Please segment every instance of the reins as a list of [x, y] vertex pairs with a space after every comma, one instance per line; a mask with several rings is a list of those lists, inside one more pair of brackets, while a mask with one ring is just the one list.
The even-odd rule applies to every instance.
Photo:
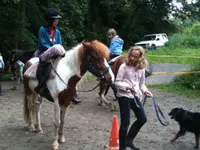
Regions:
[[[51, 65], [53, 70], [60, 79], [65, 85], [67, 88], [74, 90], [75, 88], [72, 87], [66, 84], [59, 74], [57, 72], [53, 65], [52, 59], [51, 61]], [[90, 92], [96, 89], [100, 84], [100, 81], [94, 88], [87, 90], [77, 90], [77, 92]]]
[[87, 90], [76, 90], [79, 92], [90, 92], [96, 89], [100, 84], [100, 81], [94, 88]]
[[[163, 113], [160, 108], [156, 102], [155, 98], [153, 96], [152, 99], [154, 107], [156, 114], [157, 117], [160, 123], [164, 126], [170, 125], [169, 124], [169, 123], [166, 119]], [[143, 101], [143, 107], [145, 105], [147, 98], [147, 97], [146, 95]], [[161, 114], [161, 118], [160, 116]]]

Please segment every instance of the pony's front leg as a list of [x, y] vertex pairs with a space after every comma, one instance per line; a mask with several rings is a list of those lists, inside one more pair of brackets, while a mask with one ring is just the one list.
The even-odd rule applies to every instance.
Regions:
[[105, 98], [104, 94], [101, 94], [100, 96], [101, 102], [102, 104], [102, 102], [106, 104], [107, 106], [111, 106], [112, 104]]
[[67, 107], [62, 106], [61, 109], [61, 114], [60, 119], [61, 123], [60, 121], [59, 133], [58, 131], [59, 135], [58, 142], [63, 143], [65, 142], [65, 138], [63, 134], [64, 127], [65, 117]]
[[42, 96], [41, 98], [38, 94], [37, 98], [38, 97], [37, 101], [35, 102], [36, 108], [36, 118], [35, 131], [38, 133], [43, 133], [43, 131], [41, 127], [40, 116], [40, 111], [42, 100]]
[[60, 124], [60, 107], [58, 101], [58, 99], [54, 99], [54, 110], [55, 116], [54, 120], [55, 118], [54, 123], [54, 140], [52, 145], [52, 149], [54, 150], [58, 150], [59, 149], [58, 136], [58, 132]]
[[106, 105], [109, 105], [109, 103], [106, 99], [104, 95], [106, 87], [106, 85], [102, 79], [100, 82], [99, 88], [99, 92], [100, 100], [98, 104], [99, 105], [101, 106], [104, 102]]

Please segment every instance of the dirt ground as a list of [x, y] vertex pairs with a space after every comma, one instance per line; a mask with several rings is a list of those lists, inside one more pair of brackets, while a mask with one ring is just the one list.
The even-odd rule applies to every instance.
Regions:
[[[43, 134], [38, 134], [26, 131], [26, 125], [23, 120], [23, 89], [22, 84], [19, 90], [11, 92], [12, 82], [2, 82], [3, 96], [0, 96], [0, 150], [50, 150], [53, 139], [53, 105], [46, 100], [43, 102], [41, 112], [41, 121], [44, 132]], [[60, 145], [60, 150], [103, 150], [104, 145], [109, 142], [109, 139], [111, 127], [111, 123], [113, 115], [117, 115], [120, 122], [119, 111], [111, 112], [107, 106], [97, 106], [98, 98], [97, 94], [98, 90], [94, 91], [89, 93], [78, 93], [79, 97], [82, 99], [82, 103], [78, 105], [71, 104], [67, 112], [65, 127], [65, 133], [66, 143]], [[162, 110], [169, 121], [169, 126], [165, 127], [159, 123], [152, 105], [152, 102], [149, 98], [145, 106], [146, 113], [148, 118], [148, 122], [143, 127], [135, 140], [135, 144], [143, 150], [192, 150], [195, 143], [194, 134], [188, 133], [182, 138], [178, 139], [176, 143], [172, 145], [169, 141], [175, 135], [178, 130], [178, 124], [169, 118], [167, 114], [173, 107], [182, 107], [188, 110], [197, 111], [200, 109], [200, 103], [199, 99], [188, 99], [183, 96], [169, 93], [162, 92], [157, 89], [150, 88]], [[84, 90], [89, 89], [95, 86], [97, 82], [92, 80], [85, 84]], [[106, 98], [111, 99], [113, 98], [111, 90]], [[132, 121], [136, 120], [132, 113]]]

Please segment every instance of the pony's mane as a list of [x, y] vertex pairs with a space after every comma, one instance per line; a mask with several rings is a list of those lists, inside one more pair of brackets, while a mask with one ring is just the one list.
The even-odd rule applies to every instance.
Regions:
[[104, 44], [97, 40], [93, 40], [92, 42], [91, 40], [91, 49], [101, 56], [107, 59], [108, 59], [110, 54], [109, 51], [108, 47]]

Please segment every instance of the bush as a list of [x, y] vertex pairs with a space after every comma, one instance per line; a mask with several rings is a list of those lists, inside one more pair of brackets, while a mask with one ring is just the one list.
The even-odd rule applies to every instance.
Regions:
[[199, 22], [195, 24], [194, 24], [191, 29], [191, 34], [195, 36], [200, 36], [200, 22]]
[[169, 38], [169, 42], [168, 47], [172, 49], [181, 48], [199, 48], [200, 46], [200, 36], [192, 35], [191, 33], [189, 34], [175, 34]]
[[[200, 73], [196, 73], [198, 74], [193, 74], [183, 75], [179, 76], [175, 79], [174, 84], [185, 88], [188, 89], [193, 89], [200, 90]], [[193, 70], [200, 70], [200, 63], [196, 65]]]
[[200, 46], [200, 22], [199, 22], [195, 24], [190, 28], [185, 28], [183, 32], [184, 33], [177, 33], [171, 36], [169, 39], [168, 47], [172, 49], [181, 48], [199, 48]]
[[10, 73], [0, 73], [0, 81], [9, 81], [13, 80], [13, 75]]

